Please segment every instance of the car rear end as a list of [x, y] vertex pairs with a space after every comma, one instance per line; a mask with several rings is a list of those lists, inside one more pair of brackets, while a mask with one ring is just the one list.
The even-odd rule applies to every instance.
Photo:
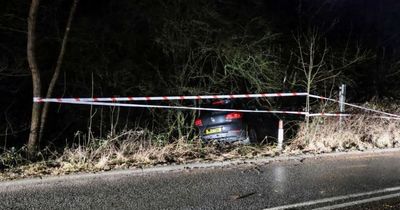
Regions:
[[[230, 112], [213, 111], [202, 113], [199, 118], [195, 120], [195, 124], [199, 129], [199, 133], [202, 140], [206, 142], [215, 141], [231, 143], [239, 141], [246, 143], [247, 141], [247, 134], [246, 130], [247, 126], [245, 122], [243, 113], [237, 112]], [[231, 104], [229, 100], [225, 100], [223, 101], [218, 101], [213, 103], [213, 108], [232, 108]]]

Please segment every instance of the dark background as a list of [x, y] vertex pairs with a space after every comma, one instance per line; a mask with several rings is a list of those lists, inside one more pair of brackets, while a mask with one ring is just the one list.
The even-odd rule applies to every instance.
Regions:
[[[306, 43], [312, 32], [318, 32], [320, 49], [316, 56], [319, 60], [325, 49], [326, 54], [323, 71], [336, 77], [313, 84], [312, 93], [330, 96], [331, 89], [342, 83], [348, 84], [348, 100], [355, 103], [383, 99], [394, 101], [399, 97], [400, 49], [400, 2], [396, 0], [359, 0], [355, 1], [339, 0], [313, 1], [309, 0], [251, 1], [213, 0], [204, 1], [192, 0], [158, 1], [152, 0], [140, 1], [80, 0], [73, 23], [61, 73], [53, 95], [58, 97], [123, 96], [174, 95], [291, 91], [305, 91], [303, 73], [299, 70], [301, 63], [298, 58], [299, 48], [296, 37]], [[26, 143], [30, 121], [32, 98], [32, 83], [26, 58], [27, 20], [30, 1], [22, 0], [0, 0], [0, 143], [7, 147]], [[53, 73], [72, 0], [42, 0], [38, 16], [37, 39], [37, 57], [45, 91]], [[169, 111], [138, 109], [121, 109], [104, 107], [93, 109], [92, 130], [95, 136], [105, 136], [114, 128], [122, 129], [136, 126], [149, 127], [162, 131], [176, 114]], [[76, 132], [87, 132], [90, 121], [90, 107], [70, 105], [52, 105], [45, 141], [56, 144], [74, 141]], [[350, 63], [356, 57], [361, 57], [357, 62]]]

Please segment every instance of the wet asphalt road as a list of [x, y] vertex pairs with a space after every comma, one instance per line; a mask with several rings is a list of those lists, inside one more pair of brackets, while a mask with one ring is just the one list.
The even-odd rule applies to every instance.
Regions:
[[[66, 179], [61, 178], [29, 182], [11, 182], [0, 184], [0, 209], [7, 209], [260, 209], [309, 202], [307, 205], [300, 205], [295, 208], [309, 209], [350, 203], [349, 206], [340, 206], [345, 209], [398, 209], [400, 200], [396, 194], [400, 192], [400, 152], [394, 152], [365, 157], [346, 157], [298, 160], [275, 162], [260, 165], [251, 164], [212, 169], [198, 169], [160, 173], [151, 173], [131, 175], [126, 173], [91, 177], [78, 177]], [[350, 202], [360, 200], [366, 200], [376, 197], [388, 195], [389, 199], [368, 202], [355, 205]], [[351, 196], [343, 198], [339, 196]]]

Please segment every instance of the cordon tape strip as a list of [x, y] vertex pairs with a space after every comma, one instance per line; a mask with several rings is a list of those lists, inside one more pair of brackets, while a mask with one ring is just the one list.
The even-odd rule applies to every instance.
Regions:
[[117, 97], [95, 98], [97, 97], [89, 98], [45, 98], [35, 97], [33, 98], [34, 102], [59, 102], [57, 103], [64, 102], [76, 101], [95, 102], [109, 102], [132, 101], [161, 101], [184, 100], [190, 100], [213, 99], [227, 99], [250, 98], [256, 98], [275, 97], [279, 97], [302, 96], [307, 96], [308, 93], [301, 92], [297, 93], [296, 91], [291, 93], [272, 93], [250, 94], [241, 94], [219, 95], [209, 95], [187, 96], [159, 96], [151, 97], [153, 96], [141, 97]]
[[[376, 113], [385, 115], [390, 116], [396, 118], [400, 118], [400, 115], [398, 115], [381, 111], [365, 107], [348, 103], [344, 102], [345, 105], [348, 106], [360, 109], [367, 111], [374, 112]], [[320, 96], [309, 94], [309, 97], [319, 99], [321, 99], [338, 103], [341, 103], [337, 100]]]
[[[320, 96], [309, 94], [305, 92], [292, 92], [290, 93], [272, 93], [250, 94], [240, 94], [218, 95], [208, 95], [186, 96], [157, 96], [135, 97], [108, 97], [98, 98], [94, 97], [90, 98], [46, 98], [34, 97], [33, 101], [38, 103], [51, 102], [56, 103], [79, 104], [84, 105], [107, 106], [133, 107], [142, 108], [180, 109], [191, 110], [216, 111], [243, 112], [264, 113], [286, 114], [303, 115], [311, 117], [322, 116], [345, 117], [354, 116], [354, 114], [336, 113], [314, 113], [295, 111], [262, 110], [229, 109], [209, 108], [198, 107], [182, 106], [156, 105], [142, 104], [115, 103], [126, 101], [130, 102], [135, 101], [155, 101], [192, 100], [215, 99], [228, 99], [251, 98], [281, 97], [306, 96], [313, 98], [331, 101], [333, 102], [340, 103], [338, 100]], [[395, 119], [400, 120], [400, 115], [398, 115], [368, 108], [361, 106], [348, 103], [343, 103], [348, 106], [383, 115], [386, 116], [371, 116], [371, 117], [387, 119]]]
[[151, 108], [172, 109], [180, 109], [193, 110], [214, 111], [238, 112], [242, 112], [261, 113], [267, 113], [284, 114], [305, 115], [309, 114], [307, 112], [289, 111], [267, 110], [257, 110], [235, 109], [230, 109], [208, 108], [199, 107], [179, 106], [175, 106], [159, 105], [137, 104], [114, 103], [104, 102], [95, 102], [75, 101], [66, 101], [61, 103], [74, 104], [88, 105], [103, 106], [113, 106], [126, 107], [147, 108]]

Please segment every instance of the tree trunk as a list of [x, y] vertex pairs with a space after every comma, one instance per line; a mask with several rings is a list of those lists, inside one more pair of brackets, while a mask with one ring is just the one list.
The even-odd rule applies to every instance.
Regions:
[[[70, 30], [71, 24], [72, 23], [76, 8], [79, 1], [80, 0], [74, 0], [74, 1], [71, 8], [67, 22], [65, 31], [60, 50], [55, 69], [50, 83], [47, 91], [46, 98], [48, 98], [52, 97], [53, 91], [56, 83], [59, 77], [64, 56]], [[43, 136], [44, 131], [47, 119], [48, 112], [50, 103], [45, 103], [42, 111], [40, 123], [39, 141], [41, 141]]]
[[[28, 21], [27, 44], [27, 58], [32, 77], [33, 97], [41, 97], [41, 87], [40, 72], [37, 63], [35, 53], [35, 33], [36, 27], [37, 13], [39, 8], [40, 0], [32, 0], [32, 1], [29, 13]], [[32, 108], [32, 112], [31, 125], [28, 143], [28, 153], [31, 159], [37, 150], [38, 146], [38, 133], [40, 122], [41, 103], [34, 102]]]

